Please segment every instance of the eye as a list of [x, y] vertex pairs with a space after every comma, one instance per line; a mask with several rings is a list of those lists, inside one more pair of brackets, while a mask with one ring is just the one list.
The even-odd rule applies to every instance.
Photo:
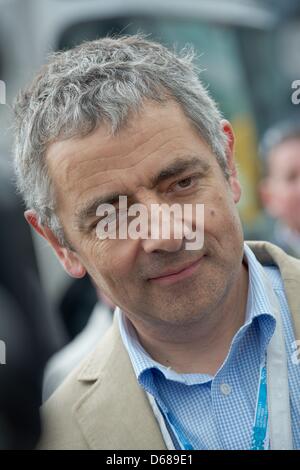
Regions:
[[187, 177], [189, 178], [186, 178], [177, 183], [181, 188], [185, 188], [189, 187], [193, 180], [192, 181], [192, 177]]
[[181, 191], [186, 189], [190, 189], [194, 185], [196, 177], [194, 176], [190, 176], [178, 181], [171, 187], [171, 191]]

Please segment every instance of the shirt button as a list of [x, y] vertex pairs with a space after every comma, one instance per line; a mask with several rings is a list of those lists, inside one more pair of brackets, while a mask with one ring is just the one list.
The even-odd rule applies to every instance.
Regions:
[[221, 392], [225, 395], [229, 395], [231, 392], [231, 386], [228, 384], [224, 383], [220, 385]]

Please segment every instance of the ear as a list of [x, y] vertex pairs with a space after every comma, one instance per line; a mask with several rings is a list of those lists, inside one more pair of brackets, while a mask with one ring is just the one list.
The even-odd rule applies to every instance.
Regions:
[[227, 167], [230, 175], [229, 179], [229, 183], [232, 191], [233, 197], [235, 203], [239, 202], [241, 195], [241, 186], [238, 178], [238, 174], [237, 169], [234, 158], [234, 148], [235, 138], [233, 129], [230, 123], [226, 120], [222, 120], [221, 123], [222, 129], [226, 137], [227, 142], [226, 147], [226, 153]]
[[72, 277], [77, 278], [81, 278], [85, 276], [86, 270], [78, 258], [77, 254], [71, 250], [65, 247], [61, 246], [57, 238], [49, 227], [43, 226], [39, 224], [37, 215], [34, 210], [27, 210], [24, 214], [26, 220], [34, 229], [37, 233], [47, 240], [47, 241], [52, 247], [66, 272]]

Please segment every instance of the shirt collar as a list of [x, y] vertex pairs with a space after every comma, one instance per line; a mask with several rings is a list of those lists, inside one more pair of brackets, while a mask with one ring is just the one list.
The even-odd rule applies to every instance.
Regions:
[[[274, 332], [276, 323], [275, 315], [272, 311], [272, 305], [268, 293], [266, 275], [263, 266], [259, 263], [251, 249], [244, 243], [244, 262], [248, 265], [249, 277], [248, 294], [246, 312], [244, 325], [240, 328], [233, 338], [230, 351], [234, 348], [233, 347], [243, 336], [248, 328], [256, 321], [258, 322], [260, 331], [260, 343], [261, 359], [265, 354], [266, 348]], [[118, 317], [120, 333], [124, 344], [128, 352], [137, 378], [140, 384], [150, 392], [153, 385], [152, 379], [145, 373], [151, 369], [155, 369], [161, 372], [167, 379], [188, 384], [206, 382], [213, 377], [206, 374], [180, 374], [154, 360], [144, 349], [140, 343], [134, 328], [121, 310], [117, 306], [116, 313]]]
[[244, 242], [244, 261], [248, 267], [249, 278], [247, 303], [245, 319], [245, 325], [251, 323], [253, 319], [262, 315], [268, 315], [275, 319], [276, 319], [275, 315], [273, 312], [272, 304], [268, 294], [268, 290], [266, 286], [267, 281], [266, 277], [267, 275], [265, 269], [256, 258], [252, 250]]

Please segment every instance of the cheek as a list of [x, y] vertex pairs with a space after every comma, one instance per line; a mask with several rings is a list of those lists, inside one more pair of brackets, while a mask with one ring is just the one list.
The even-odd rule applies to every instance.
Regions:
[[227, 227], [229, 228], [233, 224], [235, 224], [236, 207], [234, 203], [230, 201], [223, 197], [219, 196], [215, 202], [209, 204], [205, 204], [205, 221], [204, 219], [205, 226], [210, 227], [214, 230], [222, 232]]
[[100, 274], [106, 280], [115, 284], [124, 283], [126, 279], [128, 279], [130, 274], [133, 270], [135, 259], [135, 252], [129, 240], [103, 240], [95, 245], [92, 252], [92, 257], [91, 259], [93, 267], [93, 271]]
[[238, 212], [235, 204], [225, 200], [223, 198], [219, 198], [218, 203], [211, 206], [207, 206], [205, 210], [205, 219], [204, 224], [205, 230], [204, 234], [208, 241], [212, 239], [216, 240], [218, 244], [229, 252], [235, 246], [239, 248], [243, 240], [243, 236], [241, 224]]
[[138, 283], [139, 279], [136, 274], [134, 250], [130, 249], [130, 243], [126, 240], [122, 241], [111, 241], [107, 243], [106, 250], [102, 252], [93, 268], [95, 271], [95, 282], [116, 305], [126, 305], [127, 302], [139, 292], [139, 287]]
[[285, 186], [286, 187], [279, 188], [274, 196], [274, 200], [273, 201], [274, 205], [278, 212], [278, 215], [282, 215], [287, 214], [293, 209], [294, 196], [292, 191], [288, 188]]
[[290, 189], [286, 195], [282, 202], [282, 211], [292, 217], [299, 213], [300, 203], [300, 199], [299, 195], [294, 189]]

